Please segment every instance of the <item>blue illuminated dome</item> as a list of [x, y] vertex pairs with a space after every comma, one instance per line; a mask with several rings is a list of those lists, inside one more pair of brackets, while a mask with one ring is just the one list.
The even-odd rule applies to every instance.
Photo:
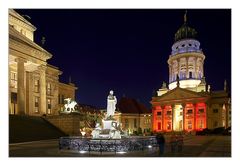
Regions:
[[[187, 21], [187, 10], [184, 16], [184, 21], [183, 25], [179, 28], [175, 34], [175, 41], [173, 45], [172, 46], [171, 55], [170, 55], [168, 60], [169, 68], [169, 88], [170, 90], [175, 88], [179, 85], [182, 88], [187, 88], [191, 90], [198, 91], [205, 91], [206, 89], [204, 88], [206, 83], [204, 81], [204, 62], [205, 56], [202, 51], [200, 47], [200, 42], [196, 39], [197, 33], [195, 29], [188, 26]], [[179, 80], [176, 79], [179, 78]]]
[[201, 53], [202, 51], [200, 48], [200, 43], [197, 39], [196, 41], [197, 33], [197, 31], [189, 26], [188, 27], [186, 14], [185, 12], [184, 19], [184, 23], [178, 30], [175, 34], [175, 42], [172, 47], [172, 53], [170, 54], [174, 55], [182, 53], [194, 52], [198, 52]]

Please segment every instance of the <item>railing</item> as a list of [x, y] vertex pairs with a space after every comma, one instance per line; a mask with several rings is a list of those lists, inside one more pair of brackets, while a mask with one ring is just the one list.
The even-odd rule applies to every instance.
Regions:
[[136, 151], [148, 149], [153, 147], [157, 147], [157, 141], [155, 136], [147, 136], [143, 137], [137, 136], [136, 137], [132, 137], [119, 139], [96, 139], [77, 137], [61, 137], [59, 140], [59, 150], [70, 150], [82, 152], [93, 152], [91, 151], [98, 152], [119, 152]]

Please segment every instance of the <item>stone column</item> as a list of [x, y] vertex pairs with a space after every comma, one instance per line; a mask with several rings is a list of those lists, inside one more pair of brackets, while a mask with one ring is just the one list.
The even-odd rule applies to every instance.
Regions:
[[226, 115], [225, 113], [226, 121], [225, 119], [226, 126], [225, 124], [226, 127], [224, 128], [226, 128], [230, 127], [228, 126], [229, 116], [229, 111], [228, 107], [229, 107], [227, 103], [225, 103], [225, 109], [226, 113], [225, 111]]
[[174, 63], [172, 63], [171, 66], [171, 78], [172, 82], [175, 81], [174, 78], [175, 77], [174, 74], [175, 76], [174, 69]]
[[175, 105], [173, 105], [175, 104], [171, 105], [172, 109], [172, 131], [174, 131], [174, 118], [175, 110], [174, 112]]
[[164, 108], [166, 107], [162, 106], [161, 105], [162, 115], [162, 131], [164, 131], [164, 126], [165, 128], [164, 121]]
[[172, 76], [171, 69], [172, 71], [171, 66], [172, 65], [169, 65], [169, 81], [170, 83], [172, 79], [171, 74]]
[[185, 131], [185, 111], [186, 107], [185, 109], [186, 105], [185, 102], [183, 105], [182, 103], [183, 111], [183, 131]]
[[181, 70], [180, 63], [180, 59], [177, 60], [178, 64], [178, 75], [180, 79], [180, 68]]
[[195, 131], [197, 126], [196, 123], [196, 116], [197, 106], [194, 102], [193, 106], [194, 108], [194, 129]]
[[189, 74], [188, 63], [189, 58], [187, 56], [186, 59], [186, 78], [189, 78]]
[[197, 68], [197, 57], [195, 57], [195, 77], [196, 79], [198, 75]]
[[202, 58], [202, 65], [201, 63], [202, 67], [202, 72], [201, 70], [202, 73], [202, 77], [204, 77], [204, 62]]
[[24, 74], [25, 76], [24, 64], [26, 61], [26, 60], [22, 58], [18, 58], [16, 59], [17, 65], [17, 105], [18, 109], [17, 114], [21, 114], [21, 115], [25, 114], [25, 94], [24, 79], [25, 81]]
[[47, 108], [46, 99], [46, 66], [42, 65], [39, 67], [40, 75], [40, 113], [42, 114], [46, 114], [46, 106]]

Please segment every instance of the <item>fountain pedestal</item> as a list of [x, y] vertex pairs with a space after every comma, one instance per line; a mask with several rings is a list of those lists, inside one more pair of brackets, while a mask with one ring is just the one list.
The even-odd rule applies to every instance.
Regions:
[[112, 128], [112, 126], [117, 127], [117, 121], [113, 120], [102, 120], [103, 126], [103, 130], [107, 129], [111, 130]]

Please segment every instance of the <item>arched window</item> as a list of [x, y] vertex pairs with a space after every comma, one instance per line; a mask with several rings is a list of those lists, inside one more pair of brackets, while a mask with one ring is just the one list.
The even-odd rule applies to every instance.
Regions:
[[190, 70], [189, 74], [189, 78], [192, 78], [192, 72]]

